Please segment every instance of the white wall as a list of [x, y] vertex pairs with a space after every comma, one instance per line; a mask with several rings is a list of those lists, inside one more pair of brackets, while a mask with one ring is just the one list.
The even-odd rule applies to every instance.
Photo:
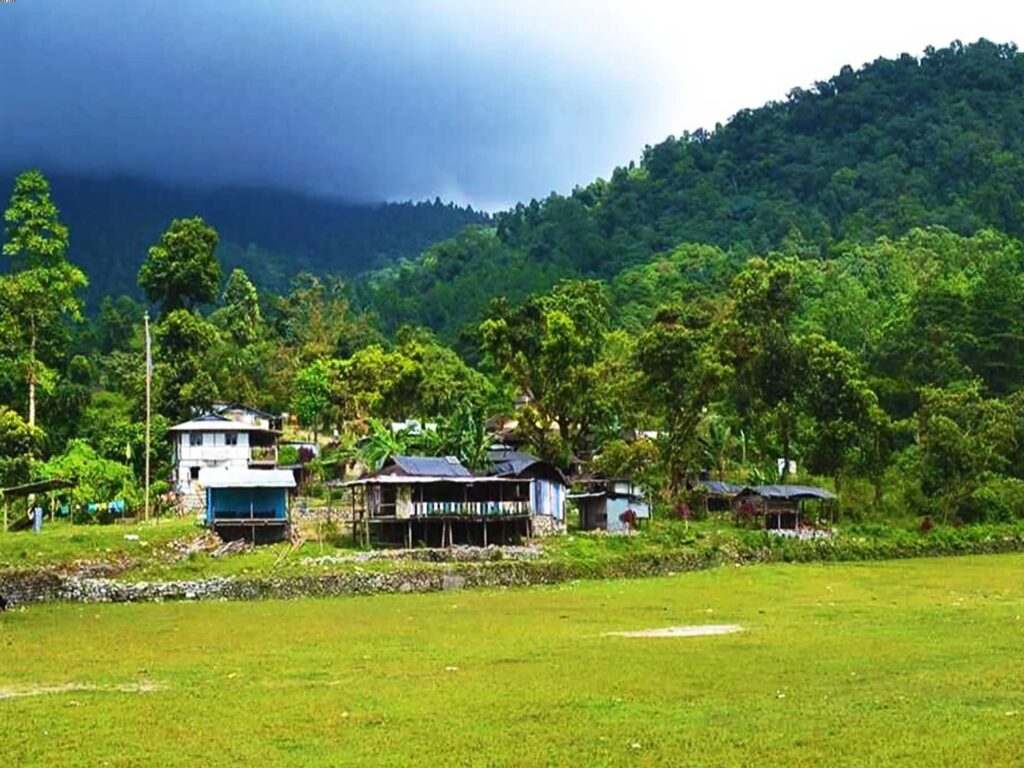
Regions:
[[227, 445], [225, 432], [197, 432], [202, 435], [203, 444], [196, 446], [191, 444], [191, 433], [185, 432], [178, 435], [176, 443], [177, 459], [175, 477], [178, 493], [188, 493], [192, 490], [191, 469], [195, 467], [203, 468], [216, 467], [247, 467], [250, 456], [249, 434], [245, 432], [233, 432], [237, 437], [237, 445]]

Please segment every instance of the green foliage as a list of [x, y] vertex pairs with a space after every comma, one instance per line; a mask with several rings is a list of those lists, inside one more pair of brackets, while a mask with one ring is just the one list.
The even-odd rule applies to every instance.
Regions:
[[124, 499], [129, 506], [135, 506], [139, 500], [139, 490], [132, 471], [126, 464], [101, 457], [90, 445], [83, 441], [72, 440], [62, 455], [52, 458], [38, 468], [38, 476], [44, 479], [60, 478], [74, 481], [77, 485], [68, 492], [74, 504], [101, 503]]
[[12, 354], [4, 367], [25, 383], [27, 390], [29, 425], [35, 425], [37, 388], [52, 392], [56, 375], [52, 366], [67, 348], [67, 320], [80, 321], [82, 304], [79, 293], [88, 284], [84, 273], [65, 259], [68, 242], [68, 229], [59, 221], [57, 208], [50, 198], [48, 181], [37, 171], [27, 171], [17, 177], [9, 206], [5, 213], [6, 235], [3, 254], [10, 258], [14, 271], [0, 276], [0, 332]]
[[28, 481], [33, 458], [39, 455], [46, 437], [41, 429], [30, 425], [18, 414], [6, 406], [0, 405], [0, 487], [15, 485]]
[[176, 309], [167, 314], [156, 327], [154, 335], [157, 346], [154, 374], [154, 400], [158, 411], [173, 420], [185, 420], [193, 414], [208, 408], [217, 395], [216, 386], [210, 374], [204, 367], [204, 357], [217, 341], [217, 330], [195, 312], [185, 309]]
[[291, 406], [301, 425], [311, 427], [316, 434], [323, 427], [325, 417], [331, 404], [332, 383], [335, 367], [329, 360], [319, 359], [301, 369], [296, 376], [293, 387]]
[[10, 203], [4, 215], [6, 236], [2, 254], [13, 259], [15, 268], [22, 269], [58, 266], [64, 259], [68, 246], [68, 230], [59, 220], [56, 206], [51, 199], [49, 182], [38, 169], [21, 173], [16, 179]]
[[[1004, 401], [982, 398], [977, 382], [952, 390], [926, 389], [922, 391], [922, 405], [918, 416], [920, 452], [921, 490], [930, 501], [931, 511], [945, 519], [966, 512], [967, 502], [992, 475], [1005, 469], [1014, 446], [1014, 422], [1010, 405]], [[977, 509], [977, 498], [971, 508]]]
[[712, 306], [694, 303], [688, 307], [664, 307], [657, 312], [649, 328], [639, 339], [636, 350], [636, 363], [641, 372], [643, 388], [647, 399], [658, 418], [660, 453], [666, 469], [669, 491], [674, 494], [682, 489], [688, 475], [701, 468], [700, 436], [698, 430], [703, 416], [718, 390], [731, 374], [729, 359], [717, 337], [716, 315]]
[[139, 270], [138, 281], [149, 301], [160, 305], [163, 315], [179, 309], [189, 309], [211, 301], [215, 296], [221, 280], [221, 269], [215, 253], [219, 240], [218, 234], [199, 217], [173, 220], [156, 245], [150, 247], [147, 258]]
[[[502, 300], [496, 300], [478, 331], [483, 350], [501, 374], [528, 402], [519, 411], [520, 429], [529, 444], [536, 449], [541, 457], [562, 464], [585, 448], [591, 431], [603, 416], [604, 405], [598, 397], [597, 367], [609, 322], [607, 293], [604, 286], [595, 281], [563, 282], [549, 294], [533, 297], [517, 308]], [[557, 430], [557, 439], [550, 433], [552, 424]]]
[[237, 268], [230, 273], [222, 297], [223, 306], [211, 317], [212, 321], [224, 329], [231, 340], [241, 348], [258, 341], [262, 333], [262, 320], [256, 288], [249, 279], [244, 270]]

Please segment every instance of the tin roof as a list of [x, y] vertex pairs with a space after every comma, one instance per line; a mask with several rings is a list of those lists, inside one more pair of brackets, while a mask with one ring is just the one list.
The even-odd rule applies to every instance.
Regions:
[[744, 490], [744, 486], [732, 483], [721, 481], [703, 480], [698, 483], [712, 495], [727, 496], [735, 496]]
[[249, 424], [226, 418], [217, 414], [210, 413], [168, 428], [168, 432], [187, 432], [204, 431], [223, 432], [230, 431], [276, 433], [275, 431], [255, 424]]
[[826, 500], [833, 500], [837, 498], [835, 494], [825, 489], [815, 487], [796, 485], [764, 485], [745, 488], [736, 495], [757, 495], [765, 498], [791, 500], [813, 499]]
[[385, 463], [384, 471], [392, 470], [387, 474], [399, 474], [412, 477], [416, 476], [437, 478], [472, 477], [472, 473], [460, 463], [456, 457], [440, 457], [406, 456], [397, 455], [392, 457]]
[[487, 470], [487, 475], [498, 476], [517, 476], [534, 467], [550, 479], [556, 479], [565, 484], [565, 477], [558, 468], [551, 464], [527, 453], [507, 448], [496, 448], [488, 451], [488, 459], [492, 462], [492, 466]]
[[200, 484], [210, 488], [292, 488], [296, 485], [294, 475], [291, 471], [276, 469], [220, 468], [204, 468], [200, 470], [199, 479]]

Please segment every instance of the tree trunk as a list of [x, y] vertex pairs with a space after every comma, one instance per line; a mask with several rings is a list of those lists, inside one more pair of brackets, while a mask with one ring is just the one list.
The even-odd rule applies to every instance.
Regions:
[[788, 423], [785, 423], [782, 428], [783, 446], [783, 466], [780, 475], [780, 484], [786, 484], [789, 472], [790, 458], [790, 436]]
[[31, 326], [29, 365], [27, 377], [28, 389], [28, 422], [29, 426], [35, 426], [36, 420], [36, 354], [37, 336], [34, 321]]

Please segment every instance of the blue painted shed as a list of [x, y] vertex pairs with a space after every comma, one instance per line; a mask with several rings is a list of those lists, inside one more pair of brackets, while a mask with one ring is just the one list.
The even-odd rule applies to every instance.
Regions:
[[216, 468], [201, 471], [199, 481], [205, 490], [206, 508], [206, 524], [223, 538], [238, 538], [242, 536], [255, 540], [275, 540], [286, 537], [290, 523], [288, 507], [289, 491], [296, 485], [293, 473], [287, 470], [235, 468]]

